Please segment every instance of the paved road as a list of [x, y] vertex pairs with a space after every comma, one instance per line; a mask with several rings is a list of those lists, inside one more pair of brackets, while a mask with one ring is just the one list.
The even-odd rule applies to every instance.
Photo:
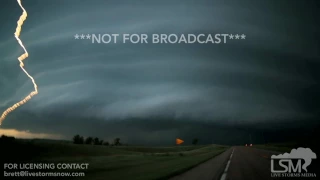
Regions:
[[270, 151], [252, 148], [253, 147], [233, 147], [228, 150], [214, 158], [178, 176], [171, 178], [173, 180], [222, 180], [255, 180], [257, 179], [262, 180], [267, 179], [271, 179], [270, 174], [271, 174], [270, 167], [270, 158], [272, 154], [278, 154], [278, 153]]

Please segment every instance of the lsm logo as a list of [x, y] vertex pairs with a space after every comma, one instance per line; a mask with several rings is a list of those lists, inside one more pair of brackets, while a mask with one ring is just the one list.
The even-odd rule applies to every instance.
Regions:
[[312, 159], [316, 159], [317, 157], [315, 153], [309, 148], [301, 148], [301, 147], [296, 149], [292, 149], [290, 153], [286, 153], [277, 155], [272, 155], [271, 158], [271, 177], [316, 177], [316, 173], [308, 173], [307, 168], [311, 163]]

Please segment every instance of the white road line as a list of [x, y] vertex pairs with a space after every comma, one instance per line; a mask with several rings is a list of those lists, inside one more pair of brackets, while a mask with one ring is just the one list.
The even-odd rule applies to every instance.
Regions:
[[225, 180], [226, 178], [226, 173], [222, 173], [224, 174], [222, 175], [220, 180]]
[[229, 160], [225, 169], [224, 172], [225, 174], [227, 172], [231, 161]]
[[232, 156], [233, 156], [234, 150], [233, 148], [233, 150], [228, 161], [226, 166], [224, 172], [221, 177], [220, 180], [225, 180], [227, 176], [227, 172], [230, 165]]

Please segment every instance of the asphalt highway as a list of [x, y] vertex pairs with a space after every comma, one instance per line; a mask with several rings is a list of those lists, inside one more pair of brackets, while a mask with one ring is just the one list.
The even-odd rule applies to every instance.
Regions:
[[237, 147], [232, 147], [223, 153], [207, 161], [180, 175], [171, 178], [171, 180], [199, 180], [197, 179], [206, 180], [257, 180], [255, 179], [263, 180], [272, 179], [271, 174], [270, 167], [271, 169], [271, 163], [270, 159], [271, 155], [280, 153], [255, 148], [251, 147], [245, 147], [235, 146]]

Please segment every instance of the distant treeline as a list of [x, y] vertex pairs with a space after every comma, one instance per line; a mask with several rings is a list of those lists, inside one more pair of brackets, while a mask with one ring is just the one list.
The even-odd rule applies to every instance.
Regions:
[[95, 145], [116, 146], [120, 146], [123, 144], [120, 142], [120, 138], [115, 138], [113, 142], [113, 143], [110, 144], [108, 141], [104, 141], [100, 139], [97, 137], [90, 137], [84, 138], [84, 137], [79, 135], [75, 135], [73, 138], [73, 143], [76, 144], [82, 144]]
[[0, 138], [0, 143], [2, 144], [3, 143], [4, 144], [11, 143], [15, 141], [15, 137], [8, 136], [4, 135], [3, 134]]

